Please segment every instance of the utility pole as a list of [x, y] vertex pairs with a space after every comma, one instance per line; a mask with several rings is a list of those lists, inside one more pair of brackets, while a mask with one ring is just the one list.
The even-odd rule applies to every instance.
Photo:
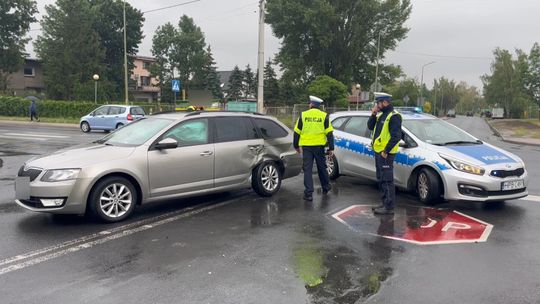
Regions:
[[124, 42], [123, 40], [124, 48], [124, 79], [125, 77], [124, 86], [125, 102], [126, 106], [129, 103], [128, 98], [128, 76], [127, 55], [127, 36], [126, 15], [126, 1], [124, 0], [123, 3], [123, 21], [124, 29], [123, 34]]
[[259, 28], [258, 53], [258, 80], [257, 103], [257, 111], [260, 113], [264, 113], [264, 52], [264, 35], [265, 13], [265, 0], [260, 0], [259, 5], [260, 5]]
[[[380, 48], [380, 35], [381, 37], [380, 30], [378, 34], [377, 52], [376, 63], [375, 80], [375, 84], [374, 93], [377, 89], [378, 91], [378, 70], [379, 66]], [[374, 95], [374, 103], [375, 101], [375, 93]]]
[[436, 62], [433, 61], [423, 65], [421, 70], [421, 77], [420, 92], [419, 97], [418, 106], [422, 106], [423, 104], [423, 79], [424, 67], [425, 67]]

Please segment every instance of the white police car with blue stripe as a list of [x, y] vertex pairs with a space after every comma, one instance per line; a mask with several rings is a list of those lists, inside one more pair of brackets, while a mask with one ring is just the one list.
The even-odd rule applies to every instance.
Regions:
[[[421, 201], [427, 203], [434, 202], [442, 197], [447, 200], [490, 201], [503, 201], [527, 196], [528, 177], [524, 162], [516, 155], [481, 141], [457, 127], [431, 115], [411, 112], [403, 112], [403, 137], [394, 163], [394, 178], [396, 186], [401, 189], [416, 192]], [[367, 122], [371, 113], [367, 111], [336, 112], [329, 117], [334, 127], [335, 147], [334, 157], [327, 160], [328, 170], [331, 179], [335, 179], [342, 175], [365, 177], [372, 180], [376, 180], [374, 153], [371, 147], [371, 133], [367, 128]]]

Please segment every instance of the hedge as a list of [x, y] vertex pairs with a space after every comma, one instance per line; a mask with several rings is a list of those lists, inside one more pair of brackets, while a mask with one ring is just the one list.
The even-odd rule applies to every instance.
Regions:
[[[39, 117], [58, 118], [81, 118], [103, 104], [96, 104], [92, 102], [70, 101], [57, 101], [45, 100], [37, 102], [37, 113]], [[28, 117], [31, 101], [20, 97], [0, 96], [0, 116]], [[161, 109], [158, 110], [158, 105], [145, 103], [146, 104], [137, 104], [145, 109], [145, 112], [149, 114], [174, 108], [174, 106], [167, 104], [161, 104]], [[129, 103], [132, 105], [136, 103]], [[122, 104], [121, 102], [116, 104]]]

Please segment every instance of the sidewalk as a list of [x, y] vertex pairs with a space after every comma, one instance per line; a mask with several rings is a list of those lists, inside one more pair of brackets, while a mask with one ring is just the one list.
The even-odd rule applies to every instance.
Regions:
[[507, 135], [503, 130], [499, 130], [492, 125], [488, 119], [485, 119], [486, 122], [491, 129], [494, 133], [495, 135], [499, 137], [505, 142], [516, 144], [528, 145], [533, 146], [540, 146], [540, 139], [535, 138], [519, 137], [515, 137]]

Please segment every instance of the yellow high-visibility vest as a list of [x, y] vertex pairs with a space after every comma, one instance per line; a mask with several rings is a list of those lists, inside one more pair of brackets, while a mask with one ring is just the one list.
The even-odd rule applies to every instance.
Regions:
[[[328, 128], [325, 128], [324, 123], [327, 115], [328, 114], [320, 110], [315, 108], [302, 112], [300, 117], [295, 126], [294, 131], [300, 135], [299, 146], [322, 146], [326, 145], [327, 141], [326, 135], [334, 130], [330, 122]], [[301, 119], [302, 123], [302, 128], [301, 131], [298, 127], [298, 123]]]
[[[396, 111], [392, 111], [392, 112], [388, 114], [383, 124], [383, 126], [379, 136], [375, 139], [373, 139], [373, 150], [377, 153], [381, 153], [386, 147], [391, 138], [391, 135], [389, 130], [389, 126], [390, 118], [394, 115], [402, 115]], [[390, 151], [389, 153], [393, 154], [397, 153], [399, 146], [399, 141]], [[373, 133], [373, 137], [375, 135], [377, 126], [379, 120], [382, 115], [381, 112], [377, 117], [377, 121], [375, 129]]]

